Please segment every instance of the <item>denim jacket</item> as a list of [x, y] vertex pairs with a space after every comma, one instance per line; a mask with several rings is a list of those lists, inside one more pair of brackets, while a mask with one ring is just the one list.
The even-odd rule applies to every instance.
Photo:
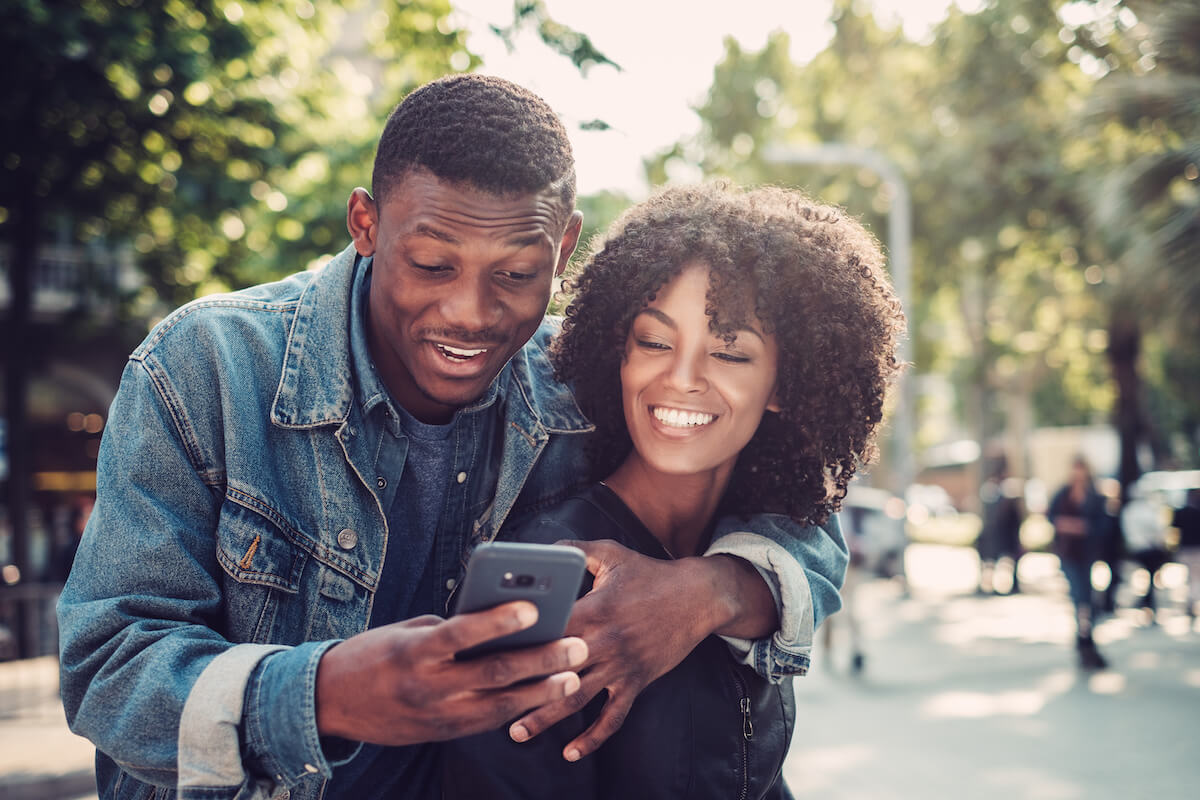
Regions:
[[[101, 445], [96, 503], [60, 604], [62, 695], [71, 728], [96, 744], [100, 796], [128, 798], [179, 796], [211, 798], [320, 797], [333, 766], [355, 755], [356, 744], [318, 737], [314, 708], [317, 664], [328, 647], [367, 628], [388, 534], [371, 442], [364, 441], [350, 360], [351, 290], [361, 261], [350, 247], [324, 268], [232, 294], [203, 298], [179, 309], [158, 324], [128, 360]], [[446, 607], [470, 550], [510, 519], [515, 522], [576, 492], [588, 480], [583, 443], [593, 426], [580, 414], [570, 390], [555, 381], [545, 350], [557, 327], [547, 321], [472, 408], [499, 403], [502, 424], [460, 425], [449, 497], [433, 566]], [[726, 528], [711, 550], [744, 556], [759, 568], [781, 604], [781, 628], [772, 637], [754, 642], [730, 641], [757, 670], [774, 679], [806, 670], [814, 625], [841, 605], [837, 593], [845, 569], [845, 546], [838, 529], [802, 528], [782, 518], [764, 516]]]

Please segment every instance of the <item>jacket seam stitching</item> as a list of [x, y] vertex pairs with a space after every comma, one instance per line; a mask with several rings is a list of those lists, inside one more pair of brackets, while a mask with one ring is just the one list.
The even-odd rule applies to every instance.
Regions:
[[330, 549], [306, 536], [291, 526], [277, 510], [251, 495], [229, 485], [226, 489], [226, 497], [234, 503], [263, 516], [280, 530], [288, 541], [320, 561], [336, 568], [364, 586], [369, 582], [369, 576], [357, 567], [338, 557]]

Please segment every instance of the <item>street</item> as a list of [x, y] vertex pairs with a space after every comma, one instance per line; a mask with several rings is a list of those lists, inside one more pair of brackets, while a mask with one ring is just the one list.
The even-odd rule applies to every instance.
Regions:
[[817, 655], [811, 675], [797, 681], [797, 729], [784, 774], [797, 798], [892, 800], [896, 798], [968, 798], [972, 800], [1181, 799], [1195, 797], [1200, 765], [1195, 749], [1200, 735], [1200, 633], [1190, 632], [1188, 618], [1177, 612], [1160, 611], [1159, 625], [1149, 626], [1142, 612], [1124, 608], [1097, 628], [1095, 637], [1110, 669], [1088, 675], [1075, 669], [1071, 611], [1054, 557], [1032, 553], [1021, 560], [1022, 595], [975, 597], [973, 550], [913, 544], [908, 551], [909, 596], [894, 582], [865, 582], [857, 596], [867, 663], [861, 677], [851, 676], [838, 618], [834, 618], [834, 649]]
[[[865, 670], [852, 674], [843, 618], [834, 617], [832, 649], [819, 645], [810, 675], [796, 681], [797, 727], [785, 774], [798, 800], [958, 800], [1142, 800], [1181, 800], [1195, 796], [1200, 766], [1195, 749], [1200, 733], [1200, 632], [1190, 631], [1190, 620], [1163, 598], [1157, 626], [1140, 611], [1124, 608], [1099, 626], [1095, 637], [1111, 668], [1088, 675], [1075, 668], [1070, 610], [1054, 557], [1030, 553], [1021, 562], [1022, 594], [1010, 596], [975, 596], [975, 551], [936, 545], [911, 545], [907, 554], [908, 590], [895, 581], [866, 581], [855, 593], [856, 612], [862, 621]], [[0, 709], [17, 709], [0, 717], [0, 796], [8, 800], [96, 797], [90, 783], [91, 749], [67, 730], [53, 692], [54, 660], [0, 664]], [[1170, 565], [1160, 597], [1178, 601], [1183, 572]]]

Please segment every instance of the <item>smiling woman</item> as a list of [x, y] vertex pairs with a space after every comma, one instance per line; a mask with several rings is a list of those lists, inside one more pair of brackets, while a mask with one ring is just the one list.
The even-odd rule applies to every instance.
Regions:
[[[768, 510], [811, 524], [829, 524], [858, 465], [870, 459], [888, 385], [900, 368], [895, 354], [904, 319], [887, 279], [878, 245], [860, 225], [839, 211], [779, 189], [743, 190], [717, 184], [667, 190], [625, 213], [573, 283], [577, 291], [551, 355], [560, 379], [573, 382], [580, 406], [597, 427], [593, 467], [597, 484], [511, 530], [501, 530], [501, 538], [530, 542], [609, 539], [652, 558], [673, 561], [707, 552], [718, 516]], [[682, 661], [645, 688], [614, 734], [603, 716], [607, 686], [585, 670], [571, 708], [598, 696], [587, 708], [528, 741], [541, 723], [538, 711], [519, 720], [509, 729], [515, 742], [496, 732], [454, 743], [447, 752], [447, 797], [788, 797], [780, 770], [791, 740], [794, 717], [790, 680], [772, 684], [733, 654], [720, 637], [708, 636]]]
[[[663, 304], [687, 283], [695, 316], [707, 326], [713, 362], [778, 352], [777, 372], [767, 412], [742, 448], [718, 513], [750, 513], [766, 510], [820, 525], [836, 510], [857, 467], [875, 457], [874, 434], [882, 418], [886, 392], [899, 369], [895, 348], [904, 327], [903, 313], [890, 285], [877, 241], [857, 222], [839, 209], [812, 202], [801, 194], [771, 187], [744, 191], [722, 184], [668, 189], [622, 215], [573, 284], [575, 292], [554, 357], [559, 378], [575, 382], [582, 409], [597, 426], [594, 478], [606, 478], [626, 460], [638, 440], [621, 387], [638, 334], [655, 324], [669, 331], [657, 318]], [[707, 280], [688, 267], [706, 266]], [[682, 409], [711, 411], [706, 407], [684, 404]]]

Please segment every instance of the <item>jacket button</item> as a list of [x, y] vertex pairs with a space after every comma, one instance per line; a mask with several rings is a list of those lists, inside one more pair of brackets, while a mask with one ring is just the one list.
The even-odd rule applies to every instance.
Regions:
[[384, 489], [387, 485], [387, 481], [385, 477], [379, 476], [376, 481], [377, 487], [380, 489]]
[[457, 483], [461, 484], [464, 483], [467, 477], [467, 472], [459, 472], [456, 477]]
[[349, 550], [354, 548], [357, 543], [357, 535], [354, 530], [347, 528], [340, 531], [337, 535], [337, 543], [344, 549]]

